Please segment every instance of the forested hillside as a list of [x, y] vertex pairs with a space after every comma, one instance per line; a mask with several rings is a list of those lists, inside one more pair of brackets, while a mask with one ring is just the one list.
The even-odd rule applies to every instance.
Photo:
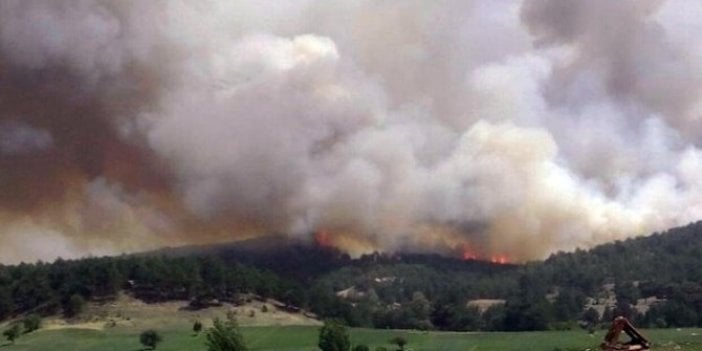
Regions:
[[350, 325], [369, 327], [456, 330], [524, 330], [584, 327], [594, 328], [618, 314], [625, 314], [642, 326], [702, 326], [702, 223], [696, 223], [659, 234], [602, 245], [587, 251], [554, 254], [545, 261], [520, 265], [502, 264], [418, 254], [372, 254], [353, 259], [337, 250], [284, 240], [266, 246], [256, 242], [162, 250], [150, 253], [8, 266], [0, 266], [0, 320], [30, 313], [74, 315], [85, 301], [110, 300], [121, 289], [145, 301], [190, 300], [191, 308], [204, 308], [214, 301], [238, 302], [244, 292], [278, 300], [295, 310], [305, 308], [323, 318], [339, 319]]

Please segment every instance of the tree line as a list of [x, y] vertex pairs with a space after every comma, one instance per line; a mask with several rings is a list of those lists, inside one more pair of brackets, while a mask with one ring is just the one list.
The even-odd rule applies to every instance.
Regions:
[[[321, 318], [340, 320], [346, 325], [381, 328], [458, 330], [535, 330], [583, 327], [594, 328], [608, 324], [613, 316], [625, 315], [641, 326], [662, 327], [702, 326], [702, 224], [696, 223], [664, 233], [602, 245], [589, 250], [555, 254], [544, 261], [515, 265], [503, 265], [422, 254], [372, 254], [353, 259], [334, 249], [300, 245], [287, 245], [263, 251], [244, 250], [239, 247], [213, 247], [200, 251], [187, 250], [163, 251], [149, 254], [63, 260], [6, 266], [0, 265], [0, 320], [33, 313], [76, 315], [87, 301], [109, 300], [122, 290], [147, 302], [174, 300], [190, 300], [193, 308], [205, 307], [213, 301], [238, 303], [243, 294], [255, 294], [263, 298], [274, 298], [293, 308], [310, 310]], [[586, 301], [607, 299], [606, 285], [614, 288], [615, 304], [602, 311], [586, 308]], [[499, 299], [505, 302], [483, 310], [466, 303], [474, 299]], [[638, 299], [653, 297], [658, 300], [646, 312], [635, 309]]]
[[59, 259], [52, 263], [39, 262], [34, 264], [23, 263], [15, 266], [0, 266], [0, 320], [22, 314], [30, 313], [49, 314], [62, 313], [69, 317], [76, 313], [84, 301], [111, 299], [122, 289], [147, 302], [155, 302], [179, 299], [198, 301], [218, 299], [224, 301], [233, 301], [240, 293], [253, 293], [265, 298], [274, 297], [294, 304], [299, 288], [294, 283], [281, 279], [275, 273], [238, 264], [228, 264], [216, 257], [188, 257], [142, 256], [130, 256], [89, 258], [74, 260]]

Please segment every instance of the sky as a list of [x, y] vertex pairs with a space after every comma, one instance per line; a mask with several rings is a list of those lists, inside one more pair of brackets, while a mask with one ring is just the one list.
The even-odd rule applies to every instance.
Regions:
[[142, 251], [159, 247], [222, 242], [279, 234], [303, 241], [335, 246], [353, 255], [374, 252], [433, 252], [469, 258], [522, 261], [546, 258], [548, 254], [656, 232], [702, 219], [702, 52], [702, 3], [694, 0], [504, 0], [215, 1], [4, 0], [0, 6], [0, 262], [9, 263]]

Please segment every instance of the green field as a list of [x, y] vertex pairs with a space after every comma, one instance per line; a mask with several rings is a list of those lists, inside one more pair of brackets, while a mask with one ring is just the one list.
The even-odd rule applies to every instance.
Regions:
[[[352, 344], [363, 343], [371, 346], [372, 351], [376, 346], [385, 346], [392, 350], [387, 341], [395, 335], [404, 335], [409, 341], [408, 348], [415, 351], [424, 350], [488, 350], [493, 351], [506, 350], [533, 351], [576, 350], [596, 349], [605, 331], [598, 331], [593, 337], [582, 331], [502, 333], [421, 332], [360, 329], [351, 329]], [[76, 329], [48, 330], [35, 332], [21, 337], [15, 345], [0, 345], [0, 351], [38, 351], [42, 350], [65, 351], [99, 350], [106, 351], [134, 351], [142, 349], [138, 339], [138, 331], [116, 328], [105, 331]], [[317, 327], [243, 327], [243, 332], [250, 350], [316, 350]], [[643, 331], [654, 343], [654, 350], [702, 350], [702, 329], [660, 329]], [[204, 350], [204, 339], [202, 335], [196, 337], [186, 330], [163, 330], [164, 342], [158, 346], [158, 350], [185, 351]]]

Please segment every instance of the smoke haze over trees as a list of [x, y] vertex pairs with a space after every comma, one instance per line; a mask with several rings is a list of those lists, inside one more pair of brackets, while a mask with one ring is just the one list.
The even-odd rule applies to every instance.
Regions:
[[355, 256], [380, 250], [451, 253], [458, 249], [475, 258], [506, 257], [513, 261], [543, 258], [552, 253], [658, 231], [702, 218], [702, 153], [700, 149], [702, 102], [702, 49], [697, 35], [702, 29], [698, 0], [656, 1], [652, 0], [374, 1], [75, 1], [9, 0], [0, 3], [0, 241], [1, 262], [121, 253], [170, 245], [210, 243], [277, 233], [312, 241], [316, 237]]

